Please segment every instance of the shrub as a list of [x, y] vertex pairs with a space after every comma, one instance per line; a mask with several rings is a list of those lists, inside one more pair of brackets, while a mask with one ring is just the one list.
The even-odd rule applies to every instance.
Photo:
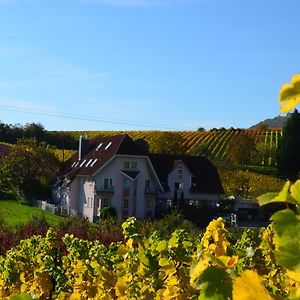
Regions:
[[117, 216], [116, 209], [113, 207], [105, 207], [101, 209], [100, 214], [100, 218], [101, 220], [105, 220], [109, 218], [113, 218]]

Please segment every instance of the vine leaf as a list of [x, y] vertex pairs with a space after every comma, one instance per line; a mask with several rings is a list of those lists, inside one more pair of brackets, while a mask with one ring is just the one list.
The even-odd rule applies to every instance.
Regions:
[[284, 84], [281, 89], [279, 93], [279, 102], [281, 106], [281, 112], [284, 113], [288, 112], [294, 109], [300, 102], [300, 74], [295, 74], [292, 78], [291, 83]]
[[240, 277], [235, 278], [234, 282], [233, 283], [233, 300], [248, 300], [252, 299], [267, 300], [271, 300], [272, 298], [268, 293], [262, 283], [262, 280], [256, 272], [252, 270], [245, 270]]
[[298, 180], [295, 182], [296, 183], [292, 185], [290, 191], [291, 189], [291, 194], [293, 198], [297, 201], [298, 205], [300, 205], [300, 180]]
[[290, 185], [290, 181], [287, 181], [282, 189], [279, 193], [267, 193], [258, 197], [257, 199], [260, 205], [262, 206], [270, 203], [279, 202], [285, 202], [295, 204], [298, 202], [290, 195], [289, 191]]
[[227, 299], [232, 297], [232, 281], [228, 273], [223, 269], [215, 268], [210, 266], [206, 268], [198, 278], [195, 284], [196, 289], [200, 290], [200, 295], [198, 299], [200, 300], [209, 299], [216, 300], [220, 300]]
[[289, 209], [285, 209], [275, 213], [271, 218], [273, 222], [274, 229], [275, 233], [274, 240], [276, 247], [276, 258], [278, 262], [281, 266], [285, 267], [290, 270], [298, 272], [300, 271], [300, 222], [299, 218], [293, 211]]

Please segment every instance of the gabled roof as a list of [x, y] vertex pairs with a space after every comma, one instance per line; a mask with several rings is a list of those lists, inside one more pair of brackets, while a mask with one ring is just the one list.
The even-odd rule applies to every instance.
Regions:
[[84, 140], [88, 144], [85, 152], [80, 160], [78, 158], [78, 151], [73, 155], [70, 160], [67, 161], [64, 167], [60, 173], [63, 175], [71, 176], [72, 175], [92, 175], [96, 172], [110, 160], [116, 155], [139, 155], [145, 156], [145, 154], [135, 143], [128, 135], [117, 135], [119, 136], [102, 137], [96, 138], [89, 140]]
[[190, 171], [193, 175], [193, 181], [196, 185], [192, 187], [191, 192], [200, 193], [219, 194], [223, 194], [224, 192], [218, 172], [216, 168], [208, 159], [201, 157], [182, 155], [151, 154], [150, 155], [150, 159], [152, 164], [161, 182], [164, 189], [169, 191], [168, 182], [168, 176], [176, 166], [177, 166], [181, 163], [185, 164]]

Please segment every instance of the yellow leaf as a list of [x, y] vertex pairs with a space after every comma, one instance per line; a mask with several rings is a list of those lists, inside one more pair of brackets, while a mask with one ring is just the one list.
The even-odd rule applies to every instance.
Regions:
[[284, 113], [288, 112], [294, 109], [300, 102], [300, 74], [297, 74], [292, 77], [291, 83], [285, 84], [282, 87], [279, 93], [279, 102], [281, 106], [281, 112]]
[[287, 270], [287, 274], [289, 278], [295, 281], [300, 283], [300, 272], [296, 272]]
[[165, 257], [161, 257], [159, 260], [159, 265], [162, 267], [166, 266], [170, 264], [169, 259]]
[[255, 271], [251, 270], [245, 270], [240, 277], [235, 278], [234, 282], [233, 283], [233, 300], [252, 300], [256, 299], [263, 300], [269, 300], [273, 299], [268, 293], [263, 284], [262, 285], [262, 280], [258, 274]]

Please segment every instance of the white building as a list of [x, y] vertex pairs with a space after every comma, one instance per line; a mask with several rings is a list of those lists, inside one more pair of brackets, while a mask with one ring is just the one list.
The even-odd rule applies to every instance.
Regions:
[[104, 207], [115, 207], [118, 216], [124, 217], [133, 216], [140, 218], [153, 218], [158, 209], [164, 209], [168, 205], [172, 206], [182, 204], [183, 199], [186, 204], [194, 204], [203, 201], [208, 201], [214, 205], [223, 191], [218, 172], [209, 160], [199, 157], [164, 155], [150, 155], [141, 150], [128, 135], [120, 135], [122, 136], [103, 137], [90, 140], [80, 137], [79, 150], [68, 162], [53, 186], [53, 198], [56, 204], [64, 206], [80, 215], [87, 217], [91, 222], [98, 218], [100, 210]]

